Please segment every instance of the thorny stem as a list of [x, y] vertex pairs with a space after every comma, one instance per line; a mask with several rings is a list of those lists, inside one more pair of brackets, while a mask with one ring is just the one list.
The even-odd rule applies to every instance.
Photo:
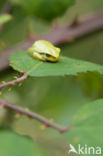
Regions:
[[28, 74], [26, 73], [24, 73], [23, 76], [22, 76], [18, 78], [15, 79], [17, 80], [13, 80], [9, 82], [4, 82], [4, 83], [0, 85], [0, 91], [4, 88], [9, 86], [13, 86], [17, 83], [21, 83], [22, 82], [26, 79], [27, 79]]
[[44, 117], [36, 113], [30, 111], [22, 108], [18, 106], [12, 104], [2, 101], [0, 101], [0, 105], [3, 107], [8, 108], [17, 112], [21, 114], [23, 114], [31, 118], [33, 118], [39, 121], [45, 125], [46, 127], [50, 127], [55, 129], [61, 133], [63, 133], [70, 130], [71, 128], [71, 126], [67, 127], [63, 127], [55, 123], [50, 121]]
[[[46, 127], [51, 127], [57, 130], [62, 133], [68, 131], [70, 131], [68, 130], [72, 128], [70, 127], [66, 127], [66, 128], [59, 125], [50, 121], [44, 117], [38, 114], [24, 109], [15, 105], [2, 101], [0, 101], [0, 105], [6, 108], [11, 108], [9, 109], [14, 110], [21, 114], [24, 114], [29, 117], [34, 118], [38, 120], [43, 123]], [[4, 88], [8, 86], [13, 86], [17, 83], [20, 83], [26, 79], [27, 79], [28, 75], [27, 73], [23, 73], [25, 74], [19, 78], [18, 78], [15, 80], [8, 82], [3, 83], [5, 84], [0, 85], [0, 91]]]
[[[68, 130], [72, 127], [66, 127], [66, 128], [59, 125], [50, 121], [44, 117], [38, 114], [24, 109], [15, 105], [2, 101], [0, 101], [0, 105], [6, 108], [11, 108], [9, 109], [14, 110], [21, 114], [24, 114], [29, 117], [34, 118], [38, 120], [43, 123], [46, 127], [51, 127], [57, 130], [62, 133], [68, 131], [70, 131]], [[28, 75], [27, 73], [23, 73], [25, 74], [19, 78], [18, 78], [15, 80], [8, 82], [3, 83], [5, 84], [0, 85], [0, 90], [1, 90], [6, 87], [9, 86], [13, 86], [17, 83], [20, 83], [26, 79], [27, 79]]]

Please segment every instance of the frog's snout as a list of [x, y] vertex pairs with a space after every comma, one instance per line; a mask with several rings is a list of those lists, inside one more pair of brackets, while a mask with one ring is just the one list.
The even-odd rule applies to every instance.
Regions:
[[28, 51], [31, 55], [33, 52], [33, 48], [29, 48]]

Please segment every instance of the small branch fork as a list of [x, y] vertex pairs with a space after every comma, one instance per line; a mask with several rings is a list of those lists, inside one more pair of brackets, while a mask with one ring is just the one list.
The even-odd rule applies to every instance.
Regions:
[[23, 76], [22, 76], [18, 78], [15, 79], [17, 80], [13, 80], [9, 82], [5, 82], [1, 85], [0, 86], [0, 90], [1, 92], [3, 88], [10, 86], [11, 87], [15, 85], [16, 83], [20, 83], [24, 81], [26, 78], [27, 80], [28, 74], [26, 73], [24, 73]]
[[63, 133], [70, 130], [72, 128], [70, 127], [66, 127], [66, 128], [59, 125], [51, 121], [50, 121], [44, 117], [36, 113], [30, 111], [22, 108], [18, 106], [12, 104], [2, 101], [0, 101], [0, 106], [3, 107], [8, 108], [17, 112], [20, 114], [23, 114], [31, 118], [33, 118], [39, 121], [45, 125], [46, 127], [50, 127], [55, 129], [61, 133]]

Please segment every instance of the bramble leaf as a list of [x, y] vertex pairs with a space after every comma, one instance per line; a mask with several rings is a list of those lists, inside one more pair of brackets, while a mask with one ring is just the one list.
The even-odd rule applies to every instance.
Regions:
[[90, 71], [92, 71], [90, 72], [96, 71], [102, 74], [103, 74], [103, 67], [100, 65], [84, 61], [72, 59], [72, 58], [63, 57], [61, 56], [60, 60], [57, 62], [56, 63], [44, 62], [37, 60], [30, 56], [28, 52], [24, 51], [20, 51], [13, 54], [12, 54], [9, 60], [13, 68], [18, 71], [22, 71], [27, 72], [29, 76], [37, 77], [48, 76], [58, 76], [73, 75], [77, 75], [79, 73]]
[[[91, 102], [82, 107], [79, 112], [77, 112], [72, 121], [72, 127], [71, 131], [69, 131], [66, 135], [69, 141], [69, 143], [73, 145], [77, 150], [78, 148], [78, 144], [79, 144], [85, 148], [85, 144], [87, 147], [91, 147], [91, 146], [95, 148], [99, 146], [100, 147], [102, 147], [103, 139], [102, 141], [103, 129], [103, 120], [102, 122], [103, 116], [103, 99], [100, 99], [93, 102]], [[95, 155], [97, 154], [92, 154], [92, 150], [90, 155]], [[86, 153], [82, 155], [87, 155]], [[81, 155], [83, 154], [79, 154]]]

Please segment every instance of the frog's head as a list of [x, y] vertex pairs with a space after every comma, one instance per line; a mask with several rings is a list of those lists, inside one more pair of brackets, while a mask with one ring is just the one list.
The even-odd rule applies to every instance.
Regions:
[[39, 40], [37, 41], [33, 44], [31, 48], [28, 49], [29, 53], [35, 58], [43, 61], [48, 61], [55, 62], [59, 60], [60, 50], [61, 52], [60, 48], [55, 47], [52, 43], [49, 42], [44, 40]]

